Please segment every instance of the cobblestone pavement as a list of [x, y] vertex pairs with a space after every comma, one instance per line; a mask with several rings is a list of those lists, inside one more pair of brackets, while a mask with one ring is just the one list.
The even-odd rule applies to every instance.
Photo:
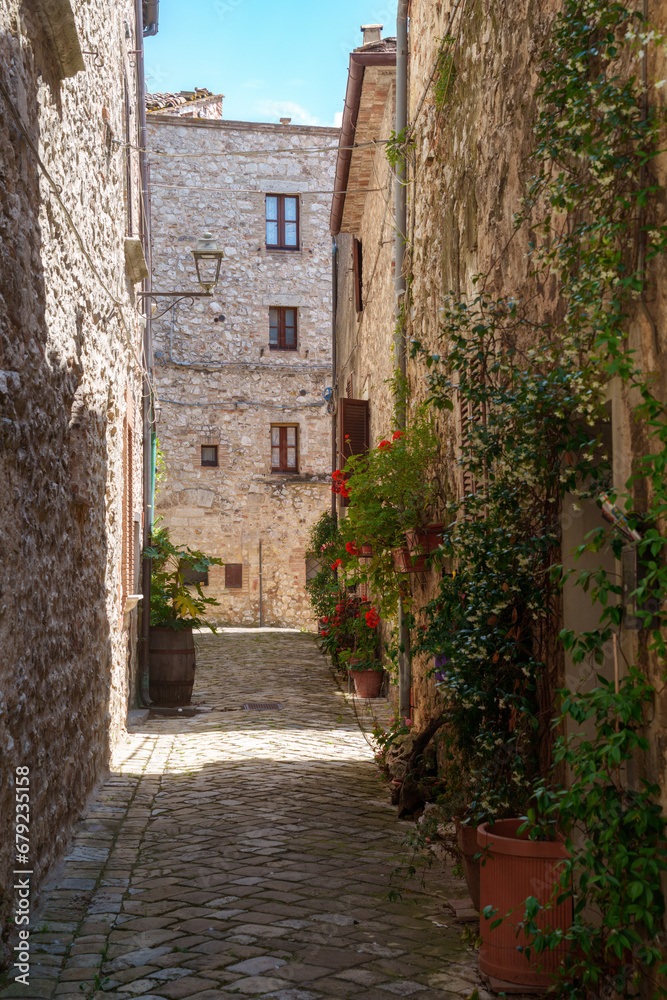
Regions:
[[[397, 901], [387, 899], [390, 875], [402, 858], [402, 841], [411, 824], [399, 822], [378, 777], [370, 747], [346, 698], [309, 634], [227, 630], [222, 635], [198, 637], [198, 670], [194, 704], [212, 709], [191, 718], [149, 719], [133, 732], [78, 828], [74, 846], [41, 900], [34, 936], [30, 988], [13, 982], [0, 991], [1, 997], [120, 998], [215, 1000], [241, 996], [291, 1000], [338, 1000], [352, 996], [380, 1000], [416, 995], [424, 1000], [469, 996], [477, 982], [476, 961], [444, 906], [445, 896], [466, 895], [464, 884], [431, 869]], [[282, 709], [266, 711], [241, 708], [248, 702], [279, 701]]]

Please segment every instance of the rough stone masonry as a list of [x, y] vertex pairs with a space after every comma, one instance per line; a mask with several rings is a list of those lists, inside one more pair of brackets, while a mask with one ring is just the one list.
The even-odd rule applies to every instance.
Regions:
[[41, 878], [66, 845], [75, 821], [123, 728], [132, 692], [136, 610], [124, 615], [121, 580], [125, 445], [131, 444], [129, 511], [141, 517], [141, 418], [141, 378], [139, 366], [142, 332], [133, 283], [126, 276], [125, 238], [138, 232], [139, 183], [136, 156], [120, 150], [127, 134], [136, 141], [137, 76], [131, 51], [138, 48], [134, 2], [104, 0], [78, 5], [7, 1], [0, 12], [0, 331], [0, 552], [3, 567], [0, 607], [0, 967], [7, 958], [11, 913], [15, 906], [15, 769], [29, 768], [29, 842], [32, 904]]
[[[196, 289], [190, 251], [203, 230], [209, 230], [225, 249], [221, 278], [213, 298], [181, 302], [154, 321], [156, 378], [162, 414], [157, 432], [166, 462], [166, 481], [157, 494], [156, 511], [177, 541], [223, 559], [224, 566], [211, 568], [205, 592], [222, 602], [215, 617], [224, 624], [303, 626], [312, 622], [305, 590], [305, 549], [310, 526], [330, 502], [330, 421], [323, 392], [331, 381], [331, 245], [327, 227], [338, 129], [297, 126], [181, 118], [152, 112], [148, 119], [151, 156], [154, 289]], [[297, 200], [296, 248], [267, 248], [267, 196], [287, 196]], [[296, 325], [293, 345], [282, 349], [270, 344], [270, 316], [280, 313]], [[280, 447], [288, 448], [288, 433], [294, 444], [291, 469], [280, 458]]]

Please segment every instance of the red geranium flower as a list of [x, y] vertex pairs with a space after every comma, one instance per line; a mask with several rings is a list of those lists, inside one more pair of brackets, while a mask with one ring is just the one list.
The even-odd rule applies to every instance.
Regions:
[[392, 443], [388, 440], [384, 439], [379, 443], [378, 448], [379, 449], [383, 449], [390, 448]]
[[359, 551], [355, 543], [347, 542], [345, 547], [348, 554], [353, 555], [358, 555]]
[[405, 434], [401, 431], [396, 430], [393, 435], [392, 440], [395, 441], [401, 438]]
[[378, 613], [375, 608], [371, 608], [365, 615], [366, 622], [369, 628], [376, 628], [380, 621], [380, 617]]
[[342, 566], [343, 564], [342, 560], [339, 558], [331, 566], [332, 570], [336, 570], [339, 566]]

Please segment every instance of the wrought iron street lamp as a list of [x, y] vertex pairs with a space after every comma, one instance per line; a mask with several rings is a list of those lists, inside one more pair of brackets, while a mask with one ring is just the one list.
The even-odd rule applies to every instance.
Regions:
[[221, 263], [224, 256], [224, 251], [220, 249], [217, 240], [207, 231], [198, 241], [192, 253], [195, 263], [199, 284], [208, 292], [217, 285], [219, 279]]
[[198, 282], [204, 290], [200, 292], [180, 290], [160, 291], [138, 291], [139, 296], [150, 299], [165, 298], [165, 297], [174, 299], [172, 306], [178, 301], [203, 297], [211, 297], [211, 290], [218, 284], [220, 273], [221, 262], [224, 257], [224, 251], [220, 248], [216, 239], [209, 233], [204, 233], [191, 252], [194, 259]]

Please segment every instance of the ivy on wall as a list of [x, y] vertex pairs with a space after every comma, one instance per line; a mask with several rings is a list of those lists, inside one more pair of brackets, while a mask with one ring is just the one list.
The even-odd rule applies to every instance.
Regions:
[[[640, 972], [656, 982], [665, 971], [659, 937], [664, 909], [659, 876], [667, 870], [666, 824], [651, 783], [627, 781], [626, 769], [649, 749], [643, 728], [656, 694], [646, 675], [647, 663], [664, 663], [667, 596], [667, 418], [659, 387], [628, 336], [631, 321], [639, 315], [658, 343], [645, 295], [667, 244], [667, 228], [652, 167], [659, 150], [661, 118], [648, 104], [641, 77], [649, 49], [666, 44], [627, 4], [610, 0], [565, 0], [544, 49], [532, 178], [515, 225], [529, 233], [535, 298], [491, 297], [480, 277], [473, 299], [451, 297], [445, 302], [440, 353], [414, 339], [411, 354], [426, 365], [430, 404], [462, 414], [464, 499], [449, 503], [445, 549], [456, 567], [415, 623], [415, 650], [439, 656], [438, 682], [445, 699], [453, 765], [466, 777], [467, 818], [474, 822], [521, 812], [529, 817], [534, 837], [562, 830], [571, 856], [558, 891], [575, 896], [569, 955], [561, 971], [560, 991], [579, 998], [608, 990], [631, 993]], [[560, 517], [566, 493], [599, 507], [610, 498], [624, 510], [626, 529], [635, 536], [640, 573], [635, 596], [643, 623], [640, 662], [629, 665], [618, 687], [601, 676], [588, 693], [559, 690], [558, 642], [576, 664], [586, 658], [601, 665], [612, 638], [624, 626], [618, 579], [603, 570], [565, 570], [560, 564]], [[624, 398], [633, 400], [634, 439], [645, 442], [623, 491], [615, 490], [601, 427], [608, 421], [606, 400], [611, 384], [624, 386]], [[581, 635], [559, 626], [562, 589], [568, 575], [600, 607], [600, 626]], [[592, 532], [579, 552], [596, 553], [609, 546], [617, 558], [628, 541], [615, 526]], [[556, 944], [558, 938], [537, 930], [538, 900], [527, 900], [526, 925], [537, 953]], [[540, 291], [550, 286], [558, 290], [551, 301]]]

